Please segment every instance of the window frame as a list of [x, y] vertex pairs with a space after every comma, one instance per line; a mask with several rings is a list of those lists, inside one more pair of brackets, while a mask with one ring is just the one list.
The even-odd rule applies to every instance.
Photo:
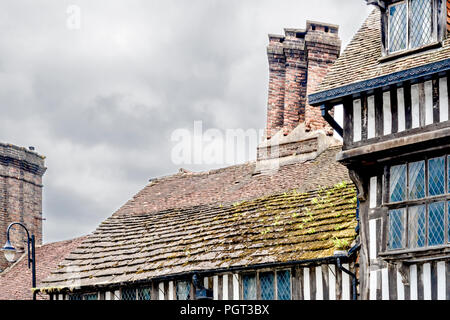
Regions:
[[[400, 0], [398, 1], [394, 1], [390, 4], [387, 7], [384, 14], [385, 18], [384, 35], [385, 40], [384, 47], [384, 55], [389, 56], [393, 56], [400, 55], [407, 52], [419, 50], [426, 47], [432, 46], [441, 41], [438, 30], [438, 26], [440, 22], [440, 20], [438, 16], [439, 10], [438, 0], [431, 0], [431, 40], [427, 43], [417, 47], [411, 47], [411, 18], [412, 14], [411, 7], [411, 0]], [[406, 6], [406, 48], [399, 50], [390, 52], [390, 37], [391, 35], [389, 31], [390, 25], [390, 9], [395, 6], [400, 4], [405, 2]], [[441, 3], [445, 1], [440, 0]]]
[[[152, 300], [152, 286], [140, 286], [136, 287], [124, 287], [120, 288], [120, 300], [133, 301], [148, 301]], [[139, 299], [139, 290], [146, 290], [144, 289], [150, 290], [150, 298], [149, 300], [143, 299]], [[123, 294], [124, 290], [127, 290], [134, 291], [135, 297], [136, 298], [132, 300], [128, 299], [124, 299], [124, 295]]]
[[[246, 272], [242, 273], [240, 276], [241, 281], [240, 288], [240, 295], [244, 301], [244, 277], [250, 275], [254, 275], [256, 280], [256, 301], [271, 301], [269, 300], [262, 300], [261, 283], [260, 275], [267, 273], [272, 273], [274, 277], [273, 283], [274, 287], [274, 301], [279, 300], [278, 296], [278, 278], [277, 276], [278, 272], [282, 272], [287, 271], [289, 272], [290, 296], [289, 300], [293, 300], [293, 268], [280, 268], [276, 269], [264, 269]], [[250, 301], [252, 300], [247, 300]]]
[[[187, 301], [195, 299], [195, 293], [194, 291], [194, 296], [192, 295], [193, 291], [193, 284], [191, 280], [189, 279], [182, 279], [174, 281], [174, 290], [175, 300], [180, 301]], [[183, 300], [178, 299], [178, 284], [184, 282], [189, 284], [189, 291], [187, 297], [187, 299]]]
[[[448, 150], [442, 152], [419, 156], [410, 157], [408, 160], [397, 161], [389, 163], [384, 166], [383, 192], [382, 203], [381, 207], [386, 210], [385, 214], [384, 231], [385, 236], [383, 242], [381, 255], [385, 255], [417, 252], [432, 251], [450, 248], [450, 215], [449, 211], [450, 201], [450, 151]], [[411, 247], [409, 242], [410, 238], [409, 229], [410, 207], [425, 206], [425, 244], [421, 247]], [[444, 202], [444, 227], [444, 243], [436, 245], [429, 245], [429, 210], [430, 204]], [[391, 202], [390, 193], [390, 168], [399, 165], [406, 165], [406, 200], [397, 202]], [[429, 159], [444, 157], [444, 183], [445, 185], [443, 194], [432, 196], [429, 195]], [[409, 164], [420, 161], [425, 161], [425, 197], [417, 199], [410, 199], [410, 179]], [[390, 210], [405, 209], [404, 218], [404, 225], [402, 238], [404, 239], [403, 247], [398, 249], [389, 249], [390, 238]]]
[[[91, 301], [101, 300], [100, 299], [100, 297], [98, 292], [88, 292], [90, 293], [85, 293], [81, 294], [81, 296], [82, 300]], [[97, 299], [87, 299], [88, 296], [94, 296], [95, 294], [96, 298]]]

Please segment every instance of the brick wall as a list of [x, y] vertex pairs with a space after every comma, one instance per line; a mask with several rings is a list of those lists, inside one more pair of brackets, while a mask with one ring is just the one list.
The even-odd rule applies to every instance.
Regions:
[[269, 44], [267, 49], [269, 64], [269, 87], [266, 135], [268, 140], [283, 128], [283, 135], [289, 135], [300, 123], [306, 123], [306, 130], [314, 130], [324, 128], [331, 134], [332, 130], [321, 117], [320, 109], [310, 107], [307, 103], [308, 92], [314, 89], [324, 77], [328, 67], [338, 58], [341, 43], [338, 37], [338, 26], [320, 23], [308, 22], [306, 30], [298, 29], [285, 29], [285, 36], [275, 35], [269, 35]]
[[447, 32], [450, 33], [450, 0], [447, 0]]
[[269, 45], [267, 50], [269, 63], [268, 109], [267, 114], [267, 135], [272, 136], [283, 127], [284, 117], [284, 104], [286, 63], [286, 59], [284, 55], [283, 46], [282, 42], [285, 37], [274, 35], [269, 35]]
[[[321, 23], [307, 22], [307, 33], [305, 37], [305, 41], [307, 50], [308, 72], [307, 90], [308, 94], [314, 92], [317, 87], [321, 82], [327, 73], [328, 68], [333, 64], [335, 60], [339, 57], [341, 42], [338, 37], [338, 27]], [[325, 129], [327, 133], [332, 134], [333, 130], [321, 116], [320, 108], [310, 106], [307, 102], [305, 109], [305, 127], [307, 131], [311, 131], [319, 129]]]
[[[2, 248], [6, 241], [6, 230], [9, 224], [13, 222], [21, 222], [27, 227], [31, 234], [35, 234], [37, 246], [42, 243], [42, 177], [46, 169], [44, 165], [44, 158], [37, 154], [26, 149], [10, 145], [0, 143], [0, 244]], [[21, 251], [26, 251], [26, 234], [21, 227], [14, 227], [10, 234], [10, 239], [15, 248]], [[8, 264], [3, 254], [0, 254], [0, 270], [6, 269]]]

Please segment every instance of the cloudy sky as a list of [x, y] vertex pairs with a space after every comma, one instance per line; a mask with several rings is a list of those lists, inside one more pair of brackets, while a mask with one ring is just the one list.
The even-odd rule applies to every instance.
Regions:
[[[150, 178], [178, 172], [181, 164], [173, 163], [171, 153], [174, 146], [171, 136], [176, 129], [193, 130], [194, 121], [202, 121], [203, 129], [263, 129], [265, 125], [268, 76], [266, 49], [269, 32], [282, 34], [285, 27], [304, 28], [306, 20], [322, 21], [340, 25], [340, 35], [345, 46], [371, 10], [363, 0], [230, 0], [77, 0], [65, 1], [43, 0], [0, 0], [0, 105], [2, 109], [0, 120], [0, 141], [27, 147], [34, 146], [39, 153], [46, 156], [47, 171], [44, 177], [44, 242], [67, 239], [92, 232], [98, 224], [110, 215], [144, 186]], [[189, 170], [202, 170], [222, 166], [218, 164], [182, 165]], [[253, 160], [256, 154], [246, 154], [244, 160]]]

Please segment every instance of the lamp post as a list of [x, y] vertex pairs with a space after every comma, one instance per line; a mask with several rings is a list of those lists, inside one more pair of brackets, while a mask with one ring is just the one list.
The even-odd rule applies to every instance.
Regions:
[[[4, 247], [1, 249], [4, 253], [6, 259], [10, 262], [14, 262], [15, 258], [15, 255], [17, 251], [12, 245], [10, 241], [10, 237], [9, 234], [11, 229], [14, 225], [18, 225], [25, 229], [27, 236], [28, 261], [28, 268], [32, 268], [32, 288], [36, 288], [36, 276], [35, 243], [35, 236], [33, 235], [30, 236], [28, 229], [23, 224], [18, 222], [14, 222], [9, 225], [6, 232], [7, 239]], [[33, 290], [33, 300], [36, 300], [36, 294]]]

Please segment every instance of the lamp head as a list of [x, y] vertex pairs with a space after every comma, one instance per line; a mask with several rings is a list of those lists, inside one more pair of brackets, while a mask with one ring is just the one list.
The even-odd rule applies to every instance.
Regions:
[[14, 262], [15, 260], [16, 249], [12, 246], [9, 240], [7, 240], [4, 247], [0, 250], [4, 252], [5, 257], [8, 261], [9, 262]]

